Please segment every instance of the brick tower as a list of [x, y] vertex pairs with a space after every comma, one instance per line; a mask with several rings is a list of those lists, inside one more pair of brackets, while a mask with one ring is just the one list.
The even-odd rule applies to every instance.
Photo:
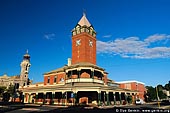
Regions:
[[93, 27], [89, 22], [87, 19], [85, 14], [84, 13], [82, 17], [78, 23], [72, 31], [72, 64], [81, 63], [89, 63], [96, 64], [96, 32]]

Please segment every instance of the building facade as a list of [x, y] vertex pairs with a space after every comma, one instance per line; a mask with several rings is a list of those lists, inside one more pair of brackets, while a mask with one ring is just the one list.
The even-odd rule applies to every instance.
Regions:
[[115, 82], [118, 83], [120, 88], [129, 89], [130, 90], [134, 90], [138, 91], [138, 96], [137, 94], [136, 98], [139, 98], [144, 100], [144, 94], [146, 91], [146, 90], [145, 86], [143, 82], [135, 81], [137, 80], [133, 80], [131, 81], [127, 81]]
[[60, 68], [44, 73], [44, 83], [37, 83], [32, 85], [19, 87], [23, 93], [24, 103], [33, 103], [48, 104], [67, 105], [84, 104], [88, 104], [103, 105], [101, 104], [110, 105], [130, 103], [129, 98], [140, 93], [136, 90], [120, 88], [118, 83], [116, 83], [108, 78], [108, 73], [103, 68], [96, 65], [96, 32], [93, 27], [87, 19], [84, 13], [77, 25], [73, 28], [72, 33], [72, 59], [68, 57], [68, 64]]
[[10, 85], [17, 85], [19, 88], [19, 86], [23, 86], [27, 85], [28, 79], [29, 69], [31, 64], [30, 63], [30, 55], [28, 54], [28, 50], [25, 55], [24, 54], [23, 59], [20, 65], [21, 66], [21, 70], [20, 75], [9, 76], [6, 74], [5, 74], [2, 76], [0, 76], [0, 86], [4, 86], [8, 88]]

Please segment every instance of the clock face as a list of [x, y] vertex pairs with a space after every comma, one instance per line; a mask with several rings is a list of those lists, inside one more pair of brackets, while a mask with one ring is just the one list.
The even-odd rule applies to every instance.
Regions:
[[76, 46], [80, 46], [81, 44], [81, 39], [77, 39], [79, 40], [76, 40]]
[[89, 46], [92, 47], [93, 47], [93, 41], [91, 40], [89, 40]]

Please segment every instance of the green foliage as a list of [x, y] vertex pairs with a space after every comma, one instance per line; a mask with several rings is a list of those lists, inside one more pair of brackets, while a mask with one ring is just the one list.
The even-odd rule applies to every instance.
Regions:
[[128, 103], [132, 103], [132, 96], [129, 95], [127, 98]]
[[10, 98], [10, 94], [8, 92], [4, 92], [6, 93], [3, 93], [3, 102], [8, 102]]
[[7, 92], [11, 95], [9, 96], [13, 96], [15, 92], [14, 87], [13, 85], [10, 85], [7, 90]]
[[164, 93], [162, 92], [164, 91], [158, 91], [159, 98], [162, 99], [164, 99], [168, 96]]
[[151, 101], [157, 99], [156, 93], [156, 89], [151, 86], [146, 86], [147, 89], [148, 101]]
[[166, 89], [161, 85], [157, 85], [158, 91], [163, 91], [161, 90]]
[[2, 97], [4, 92], [6, 89], [6, 87], [4, 86], [0, 86], [0, 97]]
[[170, 91], [170, 80], [169, 83], [165, 84], [165, 86], [164, 86], [166, 90]]
[[[146, 86], [147, 91], [146, 95], [148, 96], [148, 101], [157, 100], [157, 93], [158, 93], [159, 99], [164, 99], [168, 96], [162, 91], [165, 90], [170, 91], [170, 80], [169, 83], [165, 84], [165, 86], [158, 84], [160, 85], [157, 85], [155, 88], [151, 86]], [[156, 87], [157, 87], [158, 92], [156, 91]]]

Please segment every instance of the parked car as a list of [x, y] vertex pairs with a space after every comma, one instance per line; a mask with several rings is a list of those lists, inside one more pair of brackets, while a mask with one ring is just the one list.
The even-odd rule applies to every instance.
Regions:
[[135, 104], [138, 105], [144, 104], [144, 101], [141, 99], [136, 99]]

